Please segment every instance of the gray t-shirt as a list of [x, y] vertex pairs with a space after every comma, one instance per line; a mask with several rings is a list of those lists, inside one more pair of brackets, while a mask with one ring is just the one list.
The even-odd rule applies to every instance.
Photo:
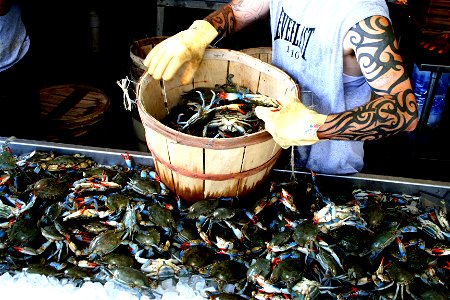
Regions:
[[[371, 91], [370, 87], [365, 80], [350, 80], [344, 84], [343, 75], [343, 40], [349, 29], [362, 20], [374, 15], [389, 17], [388, 9], [385, 0], [272, 0], [270, 4], [272, 38], [273, 42], [272, 63], [289, 74], [292, 78], [298, 82], [302, 89], [313, 93], [312, 102], [303, 99], [304, 104], [322, 114], [339, 113], [356, 107], [366, 103], [370, 100]], [[349, 141], [329, 140], [319, 142], [311, 146], [303, 147], [297, 147], [301, 165], [316, 172], [332, 174], [346, 174], [359, 172], [363, 166], [363, 141]]]
[[30, 40], [27, 34], [25, 26], [22, 21], [20, 7], [17, 5], [13, 5], [10, 10], [6, 15], [0, 17], [0, 72], [1, 72], [11, 67], [23, 58], [29, 49], [30, 44]]

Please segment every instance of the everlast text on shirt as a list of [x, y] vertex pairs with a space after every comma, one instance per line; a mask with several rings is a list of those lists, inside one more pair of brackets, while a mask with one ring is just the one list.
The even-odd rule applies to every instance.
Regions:
[[278, 19], [276, 33], [273, 41], [280, 39], [290, 42], [294, 46], [298, 47], [302, 58], [306, 61], [305, 55], [308, 43], [311, 36], [314, 32], [315, 28], [306, 27], [301, 24], [297, 22], [284, 12], [283, 8]]

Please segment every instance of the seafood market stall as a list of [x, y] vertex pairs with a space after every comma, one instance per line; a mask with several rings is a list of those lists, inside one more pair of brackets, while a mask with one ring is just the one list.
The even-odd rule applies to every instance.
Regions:
[[[445, 200], [447, 206], [450, 205], [450, 182], [445, 182], [381, 175], [359, 173], [352, 175], [339, 175], [317, 174], [318, 181], [324, 185], [331, 189], [352, 189], [356, 188], [410, 194], [423, 194], [429, 195], [433, 199], [439, 198]], [[136, 164], [141, 164], [151, 166], [155, 165], [152, 156], [147, 152], [133, 151], [68, 144], [38, 141], [20, 139], [16, 139], [8, 143], [14, 154], [22, 154], [34, 151], [56, 152], [60, 154], [71, 155], [79, 153], [91, 158], [100, 164], [106, 165], [127, 164], [123, 157], [126, 152], [131, 156]], [[275, 168], [272, 176], [291, 176], [293, 172], [297, 177], [308, 177], [309, 173]], [[8, 139], [0, 137], [0, 146]]]
[[12, 293], [11, 288], [19, 288], [10, 295], [22, 297], [26, 291], [44, 292], [51, 297], [71, 294], [88, 299], [195, 299], [228, 297], [232, 299], [296, 299], [368, 297], [403, 298], [448, 298], [449, 267], [447, 258], [450, 252], [447, 210], [449, 205], [450, 183], [366, 174], [339, 176], [273, 169], [265, 185], [246, 198], [222, 198], [201, 200], [192, 204], [171, 194], [154, 170], [153, 158], [148, 153], [64, 144], [1, 138], [0, 143], [0, 224], [0, 288], [4, 294]]

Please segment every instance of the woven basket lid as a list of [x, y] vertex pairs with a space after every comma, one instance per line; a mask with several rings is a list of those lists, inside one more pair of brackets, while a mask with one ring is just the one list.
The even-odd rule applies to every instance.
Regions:
[[41, 117], [56, 130], [70, 130], [92, 125], [101, 120], [103, 116], [110, 106], [110, 100], [101, 90], [88, 86], [71, 84], [53, 86], [40, 90], [40, 97]]

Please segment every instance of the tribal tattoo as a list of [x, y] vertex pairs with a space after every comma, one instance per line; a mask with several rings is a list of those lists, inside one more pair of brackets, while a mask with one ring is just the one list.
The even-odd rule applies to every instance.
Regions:
[[385, 17], [373, 16], [360, 22], [349, 31], [351, 43], [362, 71], [377, 97], [365, 105], [342, 113], [329, 115], [326, 122], [318, 131], [319, 138], [324, 139], [329, 138], [347, 140], [373, 140], [389, 136], [402, 131], [409, 131], [414, 129], [417, 123], [417, 106], [408, 76], [401, 58], [392, 28]]
[[205, 20], [212, 24], [219, 33], [218, 39], [231, 35], [242, 28], [268, 14], [269, 10], [267, 1], [255, 0], [233, 0], [223, 6], [206, 17]]
[[213, 26], [219, 33], [218, 38], [222, 38], [232, 34], [235, 32], [235, 28], [236, 20], [231, 6], [228, 4], [215, 11], [206, 17], [205, 20], [212, 24]]

